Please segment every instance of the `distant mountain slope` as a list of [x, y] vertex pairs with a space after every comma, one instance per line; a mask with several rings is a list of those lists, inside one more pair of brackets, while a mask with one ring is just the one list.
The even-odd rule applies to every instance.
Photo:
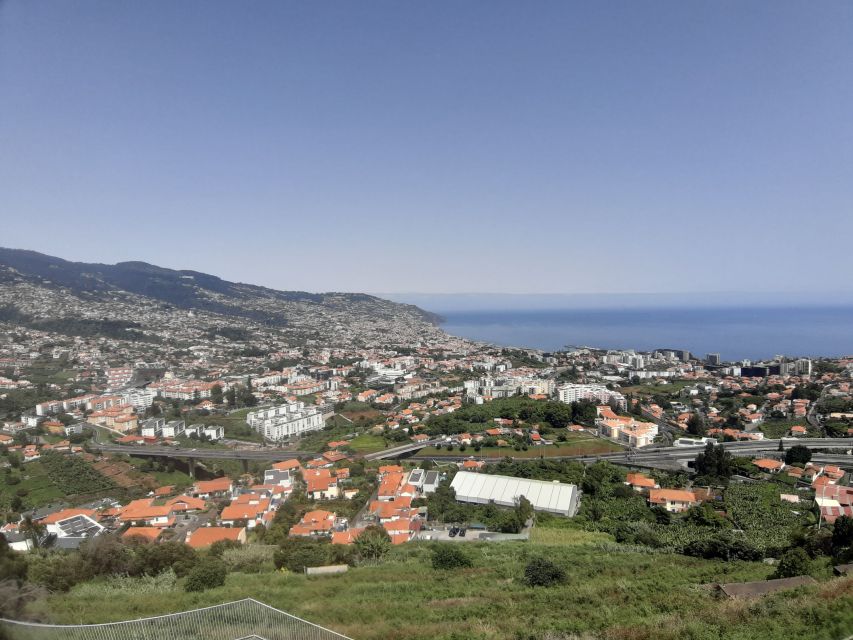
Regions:
[[[296, 303], [339, 310], [354, 306], [368, 316], [386, 317], [396, 314], [412, 316], [435, 325], [440, 318], [413, 305], [397, 303], [361, 293], [311, 293], [300, 291], [280, 291], [259, 286], [230, 282], [215, 276], [190, 270], [173, 270], [141, 262], [122, 262], [114, 265], [74, 262], [28, 250], [0, 248], [0, 265], [14, 269], [17, 275], [38, 286], [67, 288], [76, 294], [107, 294], [119, 290], [140, 295], [185, 309], [197, 309], [221, 314], [248, 318], [272, 325], [287, 325], [288, 319], [275, 302]], [[0, 284], [10, 281], [11, 275], [8, 270], [0, 270]]]
[[315, 293], [284, 291], [228, 281], [196, 271], [167, 269], [142, 262], [125, 262], [113, 265], [72, 262], [31, 251], [0, 248], [0, 323], [49, 333], [158, 344], [168, 349], [169, 345], [208, 345], [225, 341], [244, 351], [261, 347], [274, 350], [282, 346], [367, 347], [393, 345], [404, 346], [441, 342], [448, 337], [437, 326], [439, 317], [414, 306], [359, 293]]

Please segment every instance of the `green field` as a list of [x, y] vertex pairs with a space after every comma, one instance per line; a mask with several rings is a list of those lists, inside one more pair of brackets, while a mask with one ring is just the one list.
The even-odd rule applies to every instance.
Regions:
[[21, 482], [11, 486], [0, 480], [0, 508], [7, 509], [14, 495], [26, 492], [21, 498], [23, 505], [27, 508], [38, 507], [55, 501], [65, 496], [65, 492], [50, 479], [45, 468], [39, 460], [25, 463], [20, 470], [12, 471], [15, 477], [21, 477]]
[[263, 442], [262, 436], [251, 428], [246, 422], [246, 414], [252, 409], [242, 409], [228, 415], [210, 415], [206, 416], [192, 415], [187, 417], [187, 424], [194, 424], [198, 423], [208, 425], [223, 426], [226, 438], [255, 442]]
[[363, 433], [352, 440], [350, 446], [355, 452], [363, 454], [378, 451], [385, 448], [385, 442], [384, 437], [367, 433]]
[[[63, 623], [96, 623], [161, 614], [251, 597], [359, 640], [512, 639], [697, 640], [780, 640], [792, 638], [838, 640], [853, 631], [853, 578], [836, 579], [792, 593], [775, 594], [758, 601], [731, 601], [717, 598], [705, 584], [765, 579], [772, 569], [759, 562], [718, 562], [662, 553], [639, 553], [604, 540], [600, 535], [574, 531], [534, 531], [532, 543], [464, 543], [464, 548], [473, 560], [473, 568], [445, 571], [431, 569], [429, 544], [413, 543], [395, 548], [381, 565], [357, 567], [339, 576], [313, 577], [289, 573], [229, 574], [225, 586], [200, 593], [185, 593], [180, 584], [160, 590], [123, 590], [113, 593], [108, 585], [85, 584], [32, 605], [32, 612], [47, 620]], [[568, 579], [564, 585], [548, 588], [526, 586], [521, 579], [528, 559], [544, 556], [565, 567]]]
[[789, 435], [790, 428], [796, 425], [805, 426], [808, 430], [808, 436], [815, 437], [819, 435], [811, 426], [805, 418], [790, 420], [775, 420], [771, 419], [765, 421], [759, 425], [759, 430], [764, 433], [767, 438], [775, 439]]

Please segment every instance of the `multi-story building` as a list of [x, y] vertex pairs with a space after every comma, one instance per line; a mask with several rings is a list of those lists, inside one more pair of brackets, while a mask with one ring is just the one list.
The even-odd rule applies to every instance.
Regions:
[[122, 393], [121, 396], [125, 405], [128, 405], [139, 411], [143, 411], [152, 406], [156, 394], [153, 390], [145, 389], [133, 389]]
[[165, 438], [175, 438], [183, 435], [185, 430], [185, 422], [182, 420], [175, 420], [167, 423], [162, 427], [161, 435]]
[[258, 410], [251, 412], [247, 415], [246, 422], [268, 440], [279, 441], [308, 432], [320, 430], [324, 427], [325, 421], [319, 410], [313, 406], [307, 406], [300, 401]]
[[166, 421], [162, 418], [150, 418], [142, 422], [140, 426], [140, 435], [151, 438], [160, 437]]
[[216, 441], [224, 438], [224, 427], [216, 425], [195, 424], [185, 428], [184, 433], [188, 438], [193, 435], [200, 436], [204, 435], [209, 441]]
[[560, 401], [566, 403], [570, 403], [577, 402], [581, 400], [590, 400], [607, 404], [614, 402], [621, 408], [625, 408], [625, 399], [622, 394], [608, 389], [605, 385], [585, 384], [564, 384], [557, 387], [557, 396]]
[[121, 367], [110, 368], [106, 370], [107, 385], [109, 389], [120, 389], [128, 385], [132, 380], [134, 376], [134, 368], [129, 366], [125, 366]]
[[812, 376], [812, 363], [810, 359], [804, 358], [800, 358], [795, 363], [795, 370], [797, 375], [804, 376]]

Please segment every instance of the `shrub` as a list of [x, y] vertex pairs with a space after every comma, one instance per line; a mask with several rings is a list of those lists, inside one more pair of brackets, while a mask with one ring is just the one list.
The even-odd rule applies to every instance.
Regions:
[[223, 561], [214, 557], [206, 557], [201, 560], [192, 568], [187, 576], [184, 587], [187, 592], [198, 592], [224, 585], [227, 573], [227, 567]]
[[208, 549], [208, 555], [221, 558], [226, 550], [238, 549], [243, 546], [241, 543], [235, 540], [225, 539], [227, 540], [219, 540], [213, 543]]
[[355, 544], [359, 557], [366, 560], [371, 560], [375, 561], [380, 559], [388, 553], [391, 547], [391, 540], [385, 529], [379, 526], [372, 525], [366, 528], [355, 540]]
[[449, 570], [474, 566], [472, 560], [463, 550], [459, 544], [449, 543], [436, 545], [432, 551], [432, 565], [434, 569], [443, 570]]
[[566, 579], [566, 574], [563, 568], [549, 560], [542, 558], [533, 558], [526, 566], [524, 572], [524, 583], [531, 587], [542, 586], [547, 587], [563, 583]]
[[794, 577], [808, 574], [810, 569], [810, 560], [807, 553], [801, 548], [795, 548], [786, 552], [781, 558], [776, 570], [771, 576], [771, 578], [781, 578]]
[[115, 535], [103, 535], [88, 539], [80, 547], [79, 552], [81, 557], [87, 563], [89, 574], [94, 575], [115, 575], [128, 573], [132, 562], [131, 550]]
[[50, 552], [33, 556], [30, 560], [28, 571], [28, 577], [30, 581], [46, 588], [51, 591], [67, 591], [76, 584], [89, 578], [88, 570], [85, 560], [77, 553]]
[[295, 572], [303, 572], [306, 567], [314, 567], [327, 565], [330, 557], [330, 544], [305, 538], [290, 538], [285, 540], [273, 558], [275, 566], [279, 569], [283, 568]]
[[229, 571], [248, 573], [259, 573], [273, 569], [273, 556], [275, 547], [256, 545], [249, 545], [244, 547], [227, 549], [222, 553], [221, 558], [226, 565]]
[[170, 568], [174, 570], [178, 577], [186, 576], [195, 565], [198, 559], [198, 555], [194, 549], [183, 543], [172, 541], [168, 541], [158, 544], [142, 544], [135, 547], [135, 555], [129, 571], [130, 575], [148, 575], [155, 576]]

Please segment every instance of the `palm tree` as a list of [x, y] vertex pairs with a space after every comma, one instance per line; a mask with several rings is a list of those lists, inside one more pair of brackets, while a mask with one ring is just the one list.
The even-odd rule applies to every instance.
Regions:
[[33, 520], [31, 515], [26, 515], [19, 526], [19, 531], [28, 536], [34, 549], [40, 547], [40, 543], [46, 529], [44, 525]]

